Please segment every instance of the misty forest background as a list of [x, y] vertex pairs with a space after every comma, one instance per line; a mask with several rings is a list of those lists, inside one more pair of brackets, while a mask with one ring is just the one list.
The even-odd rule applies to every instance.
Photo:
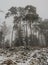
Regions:
[[39, 47], [48, 47], [48, 19], [42, 20], [42, 19], [36, 11], [36, 7], [35, 7], [31, 5], [28, 5], [24, 7], [12, 7], [8, 9], [8, 11], [5, 16], [5, 19], [12, 17], [13, 19], [13, 25], [11, 35], [11, 39], [9, 40], [10, 39], [6, 39], [6, 36], [10, 34], [10, 30], [9, 32], [10, 28], [6, 25], [6, 21], [3, 22], [2, 26], [0, 26], [0, 48], [9, 48], [14, 47], [18, 46], [16, 47], [20, 46], [24, 46], [25, 48], [31, 46], [32, 47], [36, 47], [34, 46]]

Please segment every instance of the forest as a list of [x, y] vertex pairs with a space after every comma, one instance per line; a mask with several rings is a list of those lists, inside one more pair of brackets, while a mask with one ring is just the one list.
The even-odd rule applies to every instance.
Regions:
[[[10, 21], [8, 21], [8, 22], [7, 21], [3, 21], [2, 25], [0, 25], [0, 65], [48, 65], [48, 19], [44, 19], [43, 21], [42, 18], [40, 17], [39, 14], [37, 13], [37, 10], [36, 7], [32, 6], [32, 5], [28, 5], [24, 7], [14, 7], [13, 5], [11, 8], [8, 9], [7, 13], [5, 14], [5, 20], [10, 19]], [[12, 29], [11, 29], [11, 26], [10, 27], [9, 26], [7, 26], [8, 23], [9, 22], [9, 25], [11, 20], [10, 17], [12, 17], [13, 20], [13, 24], [11, 24], [12, 25]], [[7, 22], [7, 25], [6, 22]], [[7, 38], [8, 35], [8, 38]]]
[[[8, 10], [8, 11], [5, 16], [5, 19], [12, 17], [13, 19], [13, 25], [11, 35], [11, 40], [7, 40], [9, 39], [5, 40], [7, 35], [10, 34], [9, 31], [9, 27], [7, 27], [6, 22], [5, 20], [2, 25], [1, 27], [0, 25], [1, 30], [0, 31], [0, 45], [1, 43], [0, 47], [5, 46], [6, 47], [19, 46], [26, 46], [24, 47], [33, 46], [33, 47], [36, 46], [44, 47], [48, 46], [47, 41], [48, 43], [48, 33], [47, 35], [48, 31], [48, 20], [47, 19], [43, 20], [42, 20], [41, 16], [40, 18], [38, 13], [37, 15], [36, 9], [37, 8], [31, 5], [28, 5], [24, 7], [12, 7], [9, 9]], [[13, 37], [14, 35], [14, 39], [13, 41]], [[11, 41], [11, 42], [10, 43], [10, 41]], [[3, 44], [3, 45], [2, 46], [2, 44]]]

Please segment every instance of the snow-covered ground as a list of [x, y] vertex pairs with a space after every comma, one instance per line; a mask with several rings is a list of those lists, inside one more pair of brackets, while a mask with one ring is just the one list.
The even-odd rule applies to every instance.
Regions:
[[[4, 50], [0, 49], [0, 64], [2, 64], [3, 62], [3, 65], [4, 65], [4, 60], [5, 61], [11, 60], [17, 64], [15, 65], [48, 65], [48, 48], [33, 48], [29, 50], [24, 50], [26, 49], [20, 48], [18, 49], [17, 47], [16, 49], [10, 50]], [[6, 65], [7, 65], [7, 64], [6, 63]]]

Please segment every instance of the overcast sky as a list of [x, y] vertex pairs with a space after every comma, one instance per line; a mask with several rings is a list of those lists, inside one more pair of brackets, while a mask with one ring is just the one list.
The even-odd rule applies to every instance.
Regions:
[[[21, 6], [23, 7], [27, 5], [32, 5], [36, 7], [37, 8], [37, 12], [40, 16], [41, 17], [44, 19], [46, 19], [44, 18], [48, 19], [48, 0], [0, 0], [0, 10], [3, 10], [5, 13], [7, 9], [8, 10], [11, 6], [18, 6], [16, 7]], [[4, 14], [0, 12], [0, 20], [3, 20], [4, 16], [3, 18]]]

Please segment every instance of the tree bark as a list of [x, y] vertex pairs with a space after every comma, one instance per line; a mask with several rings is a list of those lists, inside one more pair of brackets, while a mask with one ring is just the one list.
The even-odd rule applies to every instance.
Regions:
[[12, 31], [11, 39], [10, 48], [12, 46], [13, 36], [13, 29]]

